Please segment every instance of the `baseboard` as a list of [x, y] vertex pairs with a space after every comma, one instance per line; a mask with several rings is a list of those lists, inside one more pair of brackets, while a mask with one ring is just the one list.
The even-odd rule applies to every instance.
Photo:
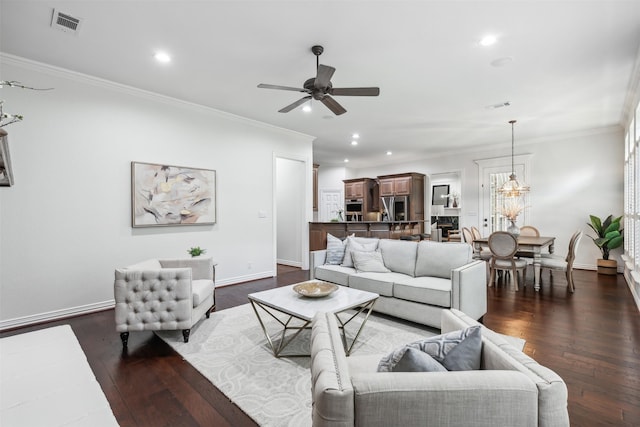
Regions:
[[248, 275], [238, 276], [226, 279], [220, 280], [216, 280], [216, 287], [222, 287], [250, 281], [268, 278], [275, 276], [275, 273], [272, 271], [265, 271]]
[[279, 264], [293, 267], [302, 268], [302, 262], [289, 260], [277, 259], [277, 264]]
[[16, 318], [0, 321], [0, 331], [26, 326], [39, 323], [52, 321], [66, 318], [113, 308], [115, 305], [115, 300], [109, 300], [101, 302], [69, 308], [42, 313]]

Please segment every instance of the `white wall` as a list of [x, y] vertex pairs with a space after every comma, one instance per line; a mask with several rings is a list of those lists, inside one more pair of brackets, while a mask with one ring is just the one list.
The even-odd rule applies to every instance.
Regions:
[[[605, 217], [610, 214], [623, 215], [623, 160], [624, 142], [622, 128], [596, 129], [582, 135], [567, 136], [533, 143], [516, 141], [515, 155], [528, 153], [532, 154], [530, 177], [531, 192], [530, 197], [530, 224], [539, 228], [542, 234], [556, 237], [556, 253], [566, 254], [570, 237], [576, 229], [583, 229], [585, 233], [577, 252], [576, 268], [595, 269], [597, 259], [601, 257], [600, 252], [588, 236], [590, 229], [586, 224], [589, 220], [589, 214]], [[460, 226], [476, 226], [481, 229], [478, 165], [473, 160], [510, 156], [510, 146], [472, 152], [461, 152], [444, 157], [418, 160], [411, 162], [350, 171], [352, 177], [373, 177], [385, 174], [408, 172], [416, 172], [428, 175], [458, 171], [461, 176], [461, 194]], [[619, 258], [620, 250], [612, 252]]]
[[[113, 268], [155, 257], [186, 257], [188, 247], [199, 245], [218, 261], [217, 276], [220, 285], [274, 275], [275, 249], [273, 214], [275, 200], [274, 153], [304, 159], [310, 178], [312, 161], [312, 137], [88, 77], [4, 55], [2, 60], [2, 80], [17, 80], [34, 87], [55, 87], [54, 91], [38, 92], [9, 88], [1, 89], [6, 111], [25, 115], [24, 121], [7, 127], [15, 181], [15, 186], [0, 190], [0, 328], [110, 305], [113, 299]], [[130, 161], [153, 162], [217, 170], [217, 224], [210, 226], [131, 228], [130, 209]], [[305, 183], [309, 201], [304, 221], [311, 220], [311, 179]], [[258, 211], [265, 211], [266, 217], [260, 219]]]

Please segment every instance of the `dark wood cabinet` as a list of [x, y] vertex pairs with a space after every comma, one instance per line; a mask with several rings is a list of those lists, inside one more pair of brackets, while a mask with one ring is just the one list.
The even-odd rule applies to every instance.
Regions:
[[318, 209], [318, 171], [319, 165], [317, 164], [313, 164], [313, 176], [312, 174], [313, 182], [313, 211], [317, 211]]
[[424, 220], [424, 201], [425, 175], [417, 173], [405, 173], [401, 174], [378, 176], [380, 195], [381, 197], [396, 196], [408, 196], [408, 201], [409, 207], [407, 220], [414, 221]]
[[344, 181], [345, 189], [345, 199], [361, 199], [365, 197], [365, 179], [359, 179], [354, 181]]
[[393, 178], [389, 178], [387, 179], [380, 179], [379, 182], [379, 190], [380, 196], [391, 196], [395, 195], [395, 179]]

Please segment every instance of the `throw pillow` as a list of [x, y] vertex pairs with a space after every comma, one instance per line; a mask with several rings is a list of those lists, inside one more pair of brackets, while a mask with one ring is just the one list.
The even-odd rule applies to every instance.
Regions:
[[476, 327], [468, 333], [465, 339], [448, 352], [442, 361], [442, 365], [449, 371], [480, 370], [482, 345], [481, 332], [480, 327]]
[[327, 243], [325, 264], [334, 265], [340, 265], [343, 260], [345, 252], [346, 241], [342, 241], [342, 240], [328, 233], [327, 234]]
[[370, 252], [358, 251], [351, 251], [352, 260], [355, 268], [358, 272], [390, 272], [390, 270], [385, 266], [383, 261], [381, 252], [378, 250]]
[[347, 239], [344, 258], [341, 265], [345, 267], [354, 267], [352, 259], [351, 252], [355, 250], [356, 251], [370, 252], [376, 250], [378, 245], [378, 240], [372, 241], [373, 242], [361, 243], [357, 242], [354, 237], [349, 236]]
[[459, 344], [470, 334], [476, 329], [480, 329], [479, 325], [460, 330], [454, 331], [411, 343], [396, 349], [388, 355], [383, 357], [379, 363], [378, 368], [378, 372], [389, 372], [393, 371], [393, 367], [397, 364], [409, 347], [418, 349], [428, 354], [441, 364], [445, 357], [453, 348]]
[[428, 354], [415, 348], [408, 347], [399, 361], [393, 368], [393, 372], [443, 372], [448, 370]]

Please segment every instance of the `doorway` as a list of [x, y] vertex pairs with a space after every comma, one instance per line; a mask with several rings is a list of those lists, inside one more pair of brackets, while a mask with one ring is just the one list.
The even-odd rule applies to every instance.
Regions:
[[[491, 159], [478, 160], [474, 162], [479, 165], [479, 189], [480, 199], [479, 204], [480, 212], [478, 228], [483, 236], [487, 236], [496, 231], [505, 231], [510, 223], [501, 213], [507, 199], [496, 191], [508, 180], [512, 172], [511, 165], [511, 156]], [[516, 176], [524, 181], [529, 183], [528, 176], [530, 172], [530, 154], [514, 156], [514, 168]], [[517, 221], [519, 226], [530, 223], [529, 200], [528, 194], [519, 200], [519, 204], [524, 208]]]
[[274, 271], [277, 275], [277, 264], [300, 268], [304, 268], [305, 264], [303, 256], [305, 238], [306, 190], [307, 181], [306, 176], [306, 161], [297, 159], [279, 156], [275, 157], [275, 207], [274, 211], [275, 239], [275, 251], [276, 257]]

